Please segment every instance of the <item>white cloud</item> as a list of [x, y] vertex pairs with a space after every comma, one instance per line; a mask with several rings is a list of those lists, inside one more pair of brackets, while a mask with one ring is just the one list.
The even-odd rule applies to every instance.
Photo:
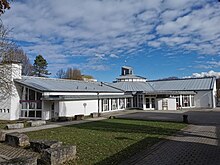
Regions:
[[[220, 61], [215, 61], [214, 59], [211, 61], [206, 61], [205, 64], [200, 64], [195, 66], [195, 68], [205, 69], [209, 69], [218, 68], [220, 67]], [[197, 61], [197, 63], [205, 63], [202, 61]]]
[[120, 57], [114, 54], [110, 54], [110, 57], [113, 58], [118, 58]]
[[[172, 50], [182, 50], [183, 54], [187, 51], [195, 51], [200, 54], [213, 55], [220, 54], [220, 11], [220, 6], [218, 2], [214, 2], [210, 0], [162, 0], [119, 0], [104, 1], [96, 0], [67, 0], [63, 1], [57, 0], [37, 0], [33, 1], [12, 1], [11, 10], [7, 11], [2, 17], [5, 24], [13, 28], [13, 38], [23, 45], [26, 52], [30, 54], [32, 60], [36, 54], [41, 54], [51, 61], [50, 63], [54, 66], [62, 61], [64, 65], [76, 57], [83, 57], [88, 61], [95, 60], [96, 63], [87, 63], [93, 68], [98, 68], [105, 69], [104, 62], [109, 58], [121, 58], [126, 55], [127, 56], [135, 54], [142, 51], [147, 51], [145, 45], [158, 49], [164, 45], [168, 47]], [[217, 66], [214, 63], [207, 66]], [[92, 67], [96, 65], [101, 67]]]
[[220, 72], [216, 72], [212, 70], [211, 70], [207, 72], [195, 73], [193, 73], [192, 76], [184, 77], [187, 78], [194, 78], [209, 77], [213, 77], [220, 78]]

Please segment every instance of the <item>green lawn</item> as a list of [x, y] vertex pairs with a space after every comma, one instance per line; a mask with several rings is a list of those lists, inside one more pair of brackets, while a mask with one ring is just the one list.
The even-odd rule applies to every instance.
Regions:
[[61, 141], [65, 144], [71, 144], [77, 146], [77, 159], [75, 163], [73, 162], [69, 164], [84, 164], [82, 165], [91, 164], [103, 165], [106, 164], [117, 164], [122, 161], [125, 160], [136, 153], [162, 140], [164, 136], [170, 135], [185, 127], [187, 125], [180, 123], [165, 122], [145, 121], [136, 120], [116, 119], [109, 119], [107, 120], [99, 121], [57, 128], [53, 129], [43, 130], [35, 132], [30, 132], [26, 134], [31, 138], [29, 139], [44, 139], [57, 140]]

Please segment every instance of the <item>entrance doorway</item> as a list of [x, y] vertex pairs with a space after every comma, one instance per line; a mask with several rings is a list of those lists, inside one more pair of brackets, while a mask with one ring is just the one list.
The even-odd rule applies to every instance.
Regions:
[[146, 109], [153, 110], [155, 109], [155, 97], [147, 97], [145, 98], [146, 104]]

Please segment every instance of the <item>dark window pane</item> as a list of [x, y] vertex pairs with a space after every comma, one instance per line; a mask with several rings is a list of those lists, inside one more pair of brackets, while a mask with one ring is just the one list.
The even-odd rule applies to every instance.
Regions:
[[34, 91], [30, 89], [29, 90], [29, 100], [35, 100], [35, 91]]
[[37, 103], [33, 102], [30, 102], [29, 105], [29, 109], [35, 109], [35, 104]]
[[41, 100], [42, 96], [42, 93], [37, 92], [37, 100]]
[[35, 111], [29, 111], [29, 117], [35, 117]]
[[41, 118], [42, 116], [42, 111], [36, 111], [36, 117]]
[[37, 102], [37, 109], [42, 109], [42, 102], [40, 101], [41, 102]]

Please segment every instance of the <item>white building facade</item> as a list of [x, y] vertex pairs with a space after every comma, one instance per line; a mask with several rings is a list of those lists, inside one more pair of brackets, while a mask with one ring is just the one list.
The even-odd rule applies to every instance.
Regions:
[[[89, 115], [92, 113], [102, 113], [127, 109], [136, 108], [146, 110], [177, 110], [187, 108], [215, 108], [216, 102], [216, 83], [215, 78], [211, 77], [206, 78], [192, 79], [149, 81], [142, 77], [133, 75], [133, 71], [131, 67], [122, 67], [122, 74], [115, 83], [89, 82], [72, 80], [68, 80], [48, 78], [44, 78], [25, 76], [21, 76], [21, 64], [5, 64], [0, 67], [1, 74], [8, 75], [8, 81], [13, 82], [8, 87], [12, 92], [5, 96], [2, 91], [0, 94], [0, 120], [8, 120], [29, 119], [44, 120], [57, 119], [60, 117], [73, 117], [76, 115]], [[1, 86], [3, 87], [4, 83], [2, 81]], [[135, 76], [137, 79], [133, 80]]]

